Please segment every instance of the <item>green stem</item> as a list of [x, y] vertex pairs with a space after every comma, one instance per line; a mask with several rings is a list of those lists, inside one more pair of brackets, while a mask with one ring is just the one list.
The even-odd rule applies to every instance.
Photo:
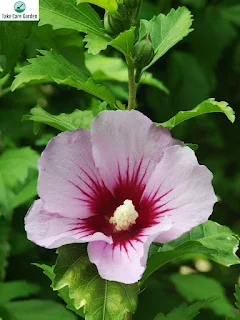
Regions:
[[136, 15], [136, 23], [137, 21], [136, 25], [139, 21], [140, 19], [140, 8], [141, 10], [143, 0], [140, 0], [140, 5], [139, 3], [138, 9]]
[[135, 80], [135, 69], [132, 63], [131, 62], [129, 63], [128, 61], [128, 71], [129, 89], [129, 94], [128, 105], [128, 109], [129, 111], [133, 109], [135, 109], [136, 103], [137, 86]]
[[125, 319], [123, 320], [132, 320], [132, 314], [128, 312], [125, 314]]

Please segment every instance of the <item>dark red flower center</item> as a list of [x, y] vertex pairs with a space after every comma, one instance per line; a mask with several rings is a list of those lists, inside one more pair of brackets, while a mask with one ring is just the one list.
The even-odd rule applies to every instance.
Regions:
[[[92, 194], [88, 200], [90, 209], [93, 215], [88, 218], [81, 220], [77, 226], [73, 229], [84, 232], [84, 236], [93, 234], [96, 232], [100, 232], [106, 235], [111, 235], [115, 244], [120, 244], [132, 239], [136, 240], [141, 238], [142, 232], [144, 229], [152, 226], [158, 223], [157, 219], [159, 215], [165, 213], [167, 210], [161, 210], [161, 207], [157, 207], [156, 205], [159, 200], [158, 193], [148, 197], [142, 197], [146, 186], [143, 182], [143, 179], [146, 172], [140, 178], [138, 174], [140, 169], [141, 161], [138, 169], [137, 167], [135, 174], [130, 178], [128, 170], [123, 178], [119, 170], [117, 182], [112, 193], [106, 187], [102, 181], [101, 183], [92, 180], [93, 185]], [[131, 200], [132, 203], [138, 215], [134, 223], [130, 224], [128, 230], [118, 230], [115, 224], [111, 222], [115, 212], [120, 206], [122, 206], [125, 200]]]

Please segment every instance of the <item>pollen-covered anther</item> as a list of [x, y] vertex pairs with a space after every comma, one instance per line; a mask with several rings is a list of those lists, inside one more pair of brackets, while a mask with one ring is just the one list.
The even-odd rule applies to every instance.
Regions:
[[121, 204], [115, 211], [113, 215], [114, 216], [110, 218], [109, 222], [113, 224], [115, 224], [115, 229], [118, 231], [124, 230], [128, 230], [129, 227], [136, 223], [136, 220], [138, 217], [139, 216], [132, 202], [132, 200], [125, 200], [122, 206]]

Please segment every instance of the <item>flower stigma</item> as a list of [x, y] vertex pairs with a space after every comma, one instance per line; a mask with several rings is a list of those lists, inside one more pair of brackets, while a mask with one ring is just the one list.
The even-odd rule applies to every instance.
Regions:
[[134, 204], [133, 206], [132, 200], [127, 200], [129, 199], [125, 200], [123, 204], [118, 207], [115, 211], [113, 215], [114, 216], [110, 218], [109, 222], [116, 225], [115, 226], [116, 231], [127, 230], [128, 230], [129, 227], [136, 223], [136, 219], [139, 217], [138, 213], [135, 209]]

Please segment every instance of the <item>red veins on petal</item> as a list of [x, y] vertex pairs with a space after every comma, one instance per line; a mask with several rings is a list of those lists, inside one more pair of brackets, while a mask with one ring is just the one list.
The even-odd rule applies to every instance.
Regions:
[[[126, 250], [126, 242], [131, 243], [132, 239], [142, 242], [141, 237], [143, 236], [142, 231], [144, 229], [159, 223], [158, 219], [160, 215], [172, 210], [163, 207], [168, 203], [165, 203], [160, 206], [156, 207], [157, 202], [172, 191], [171, 189], [160, 197], [157, 197], [158, 191], [153, 195], [141, 199], [146, 186], [143, 182], [145, 176], [147, 172], [148, 165], [140, 176], [141, 167], [143, 159], [141, 159], [137, 165], [135, 170], [131, 173], [129, 169], [129, 158], [126, 172], [121, 172], [119, 163], [118, 168], [118, 175], [113, 194], [106, 188], [103, 181], [93, 180], [91, 176], [82, 168], [81, 169], [91, 181], [93, 185], [89, 185], [83, 178], [79, 176], [79, 179], [87, 185], [91, 190], [91, 194], [86, 193], [82, 188], [75, 184], [75, 187], [79, 189], [89, 199], [76, 198], [80, 201], [87, 201], [93, 215], [87, 218], [79, 220], [79, 223], [75, 223], [72, 227], [71, 231], [75, 231], [75, 234], [83, 237], [91, 235], [97, 232], [100, 232], [108, 236], [111, 235], [113, 240], [114, 245], [122, 245]], [[136, 224], [132, 225], [128, 230], [116, 231], [114, 225], [108, 221], [112, 217], [115, 211], [127, 199], [132, 200], [134, 206], [139, 215], [136, 221]]]

